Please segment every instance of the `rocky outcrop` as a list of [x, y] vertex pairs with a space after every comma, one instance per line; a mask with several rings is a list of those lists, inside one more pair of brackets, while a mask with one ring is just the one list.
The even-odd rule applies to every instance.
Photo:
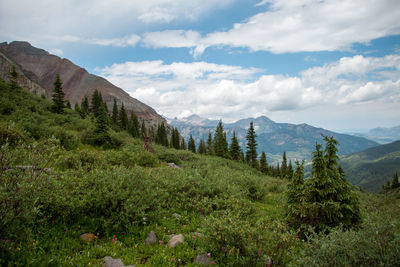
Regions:
[[[69, 100], [72, 105], [79, 103], [86, 95], [89, 99], [95, 90], [100, 91], [110, 111], [112, 110], [113, 100], [115, 98], [119, 107], [123, 103], [128, 114], [132, 111], [141, 119], [145, 121], [147, 125], [155, 125], [162, 122], [166, 123], [165, 119], [161, 116], [152, 108], [132, 97], [120, 88], [112, 84], [103, 78], [89, 73], [84, 69], [74, 64], [67, 59], [50, 54], [46, 51], [32, 46], [27, 42], [20, 42], [18, 41], [9, 43], [0, 43], [1, 76], [4, 80], [8, 73], [14, 63], [26, 81], [22, 81], [26, 86], [21, 87], [28, 88], [31, 92], [35, 90], [39, 91], [44, 89], [47, 97], [51, 97], [54, 80], [58, 73], [62, 81], [66, 100]], [[167, 127], [169, 132], [171, 127]]]

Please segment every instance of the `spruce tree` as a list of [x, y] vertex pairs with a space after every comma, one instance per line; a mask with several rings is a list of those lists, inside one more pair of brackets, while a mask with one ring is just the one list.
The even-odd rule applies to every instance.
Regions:
[[183, 137], [181, 141], [180, 148], [183, 150], [187, 150], [186, 142], [185, 141]]
[[116, 99], [114, 98], [113, 102], [113, 106], [111, 120], [114, 124], [114, 125], [118, 125], [119, 123], [119, 113]]
[[148, 133], [147, 134], [147, 130], [145, 126], [144, 120], [142, 120], [141, 129], [140, 133], [142, 137], [142, 138], [146, 137]]
[[291, 179], [286, 192], [287, 202], [287, 207], [286, 211], [288, 216], [287, 216], [289, 224], [297, 228], [302, 225], [302, 214], [303, 216], [302, 207], [303, 209], [302, 200], [304, 192], [304, 161], [300, 162], [296, 160], [296, 169], [292, 179]]
[[287, 163], [286, 152], [283, 153], [281, 168], [281, 172], [280, 177], [283, 178], [287, 178], [287, 167], [288, 169]]
[[122, 130], [127, 130], [128, 126], [128, 118], [123, 102], [122, 104], [119, 113], [118, 119], [119, 125]]
[[89, 102], [87, 96], [85, 96], [82, 101], [81, 104], [80, 111], [81, 109], [81, 117], [84, 118], [89, 114]]
[[288, 180], [292, 179], [294, 172], [293, 174], [293, 169], [292, 162], [290, 159], [289, 164], [287, 170], [287, 179], [290, 179]]
[[179, 131], [175, 128], [173, 128], [171, 139], [171, 143], [172, 147], [176, 149], [180, 149], [180, 136]]
[[201, 139], [200, 142], [198, 149], [198, 153], [201, 154], [206, 154], [206, 146], [204, 140]]
[[268, 172], [268, 166], [265, 152], [263, 150], [260, 157], [260, 171], [263, 173], [267, 174]]
[[107, 144], [110, 140], [110, 136], [108, 134], [109, 122], [109, 118], [107, 112], [104, 107], [105, 106], [101, 105], [98, 110], [98, 114], [95, 121], [95, 127], [96, 125], [95, 132], [95, 144], [100, 146], [103, 145]]
[[246, 136], [247, 143], [246, 147], [247, 149], [246, 153], [246, 157], [250, 165], [254, 168], [258, 168], [257, 153], [257, 144], [256, 139], [257, 135], [256, 134], [253, 126], [253, 122], [251, 120], [250, 124], [250, 128], [249, 126], [248, 132]]
[[66, 108], [71, 109], [72, 109], [71, 104], [69, 101], [66, 101]]
[[194, 152], [192, 153], [196, 153], [196, 147], [195, 142], [192, 136], [192, 135], [191, 133], [189, 138], [188, 145], [188, 150]]
[[136, 115], [132, 110], [131, 112], [128, 125], [128, 131], [131, 135], [131, 136], [136, 138], [140, 137], [139, 130], [139, 123], [138, 119]]
[[53, 103], [52, 106], [52, 110], [54, 113], [58, 113], [60, 114], [64, 112], [64, 106], [65, 108], [64, 101], [64, 93], [62, 89], [62, 82], [61, 82], [59, 74], [57, 74], [56, 77], [54, 84], [53, 91], [52, 99]]
[[160, 123], [162, 124], [158, 125], [156, 137], [155, 139], [156, 143], [157, 143], [164, 146], [168, 146], [168, 140], [166, 130], [164, 123]]
[[99, 113], [102, 112], [101, 110], [103, 107], [107, 114], [107, 110], [105, 106], [104, 105], [101, 93], [97, 90], [95, 90], [92, 95], [92, 97], [90, 109], [94, 116], [94, 117], [98, 117]]
[[233, 160], [239, 161], [240, 159], [240, 155], [241, 149], [238, 142], [235, 132], [234, 130], [233, 135], [231, 140], [230, 151], [230, 155]]
[[15, 90], [18, 86], [17, 80], [18, 78], [18, 74], [16, 70], [16, 67], [13, 65], [11, 69], [11, 71], [9, 75], [10, 77], [10, 86], [11, 90]]
[[212, 135], [210, 131], [209, 132], [207, 142], [207, 154], [210, 155], [214, 155], [213, 142]]
[[214, 136], [214, 151], [215, 155], [220, 157], [227, 158], [229, 157], [228, 151], [228, 147], [226, 138], [226, 134], [224, 132], [222, 121], [223, 120], [220, 120], [217, 126]]
[[392, 183], [391, 184], [391, 188], [394, 189], [400, 187], [400, 185], [397, 172], [393, 175]]

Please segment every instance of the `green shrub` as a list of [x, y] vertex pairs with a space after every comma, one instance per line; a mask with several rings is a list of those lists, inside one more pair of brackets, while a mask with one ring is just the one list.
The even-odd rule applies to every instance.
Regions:
[[163, 161], [169, 163], [174, 163], [178, 165], [182, 162], [181, 161], [180, 156], [176, 153], [172, 152], [172, 150], [168, 151], [163, 151], [158, 153], [158, 158]]
[[0, 122], [0, 145], [7, 143], [13, 146], [17, 145], [17, 144], [26, 140], [27, 140], [27, 134], [23, 129], [13, 122], [7, 123]]
[[74, 132], [67, 130], [65, 128], [57, 126], [58, 127], [53, 127], [52, 130], [55, 137], [59, 140], [60, 140], [60, 143], [65, 149], [70, 150], [75, 149], [80, 144], [79, 140], [77, 136]]

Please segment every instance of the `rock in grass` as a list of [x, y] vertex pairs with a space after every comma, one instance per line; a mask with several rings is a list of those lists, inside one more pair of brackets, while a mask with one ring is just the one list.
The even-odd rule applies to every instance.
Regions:
[[184, 241], [184, 236], [181, 234], [177, 235], [175, 235], [169, 240], [168, 245], [170, 248], [174, 248], [179, 244], [183, 243]]
[[167, 163], [167, 166], [173, 168], [177, 168], [179, 169], [182, 168], [174, 163]]
[[174, 213], [171, 215], [178, 219], [182, 218], [180, 217], [182, 216], [176, 213]]
[[153, 244], [157, 242], [157, 237], [154, 231], [151, 231], [148, 235], [146, 239], [146, 245], [148, 245]]
[[135, 267], [135, 265], [131, 265], [127, 266], [124, 265], [121, 259], [113, 259], [112, 257], [108, 256], [107, 255], [104, 259], [104, 263], [102, 263], [102, 266], [105, 267]]
[[96, 237], [94, 234], [90, 233], [85, 233], [81, 235], [80, 234], [80, 239], [85, 242], [91, 242], [95, 241]]
[[210, 257], [209, 254], [205, 253], [203, 254], [201, 254], [197, 255], [195, 262], [197, 264], [208, 266], [210, 263], [210, 259], [209, 261]]

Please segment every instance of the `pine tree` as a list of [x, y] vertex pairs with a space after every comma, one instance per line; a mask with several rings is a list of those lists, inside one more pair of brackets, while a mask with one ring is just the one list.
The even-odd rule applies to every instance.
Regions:
[[198, 149], [198, 153], [201, 154], [206, 154], [206, 146], [204, 140], [200, 140], [200, 143]]
[[295, 227], [299, 227], [302, 222], [302, 200], [304, 192], [304, 161], [300, 162], [296, 160], [296, 169], [292, 179], [291, 179], [286, 192], [287, 200], [287, 208], [286, 212], [287, 212], [289, 224]]
[[287, 170], [287, 179], [290, 179], [288, 180], [292, 179], [293, 175], [294, 175], [293, 170], [292, 162], [290, 159], [289, 164]]
[[268, 166], [265, 152], [263, 151], [262, 151], [260, 159], [260, 171], [263, 173], [267, 174], [268, 172]]
[[81, 115], [81, 109], [79, 105], [77, 104], [75, 104], [74, 109], [75, 111]]
[[392, 183], [391, 184], [391, 188], [394, 189], [400, 187], [400, 185], [397, 172], [393, 175]]
[[184, 138], [182, 138], [180, 147], [181, 147], [182, 150], [187, 150], [186, 142], [185, 142]]
[[16, 70], [16, 67], [13, 65], [11, 69], [11, 71], [9, 75], [10, 77], [10, 86], [11, 90], [15, 90], [18, 86], [17, 80], [18, 78], [18, 74]]
[[95, 144], [100, 146], [106, 144], [110, 141], [110, 137], [108, 133], [109, 123], [109, 118], [107, 112], [102, 104], [99, 108], [98, 112], [98, 116], [96, 117], [95, 126], [96, 126], [95, 131]]
[[139, 130], [139, 123], [138, 119], [136, 115], [132, 110], [131, 112], [128, 125], [128, 131], [131, 135], [131, 136], [136, 138], [140, 137]]
[[210, 155], [214, 155], [213, 142], [212, 135], [210, 131], [209, 132], [207, 142], [207, 154]]
[[155, 139], [156, 143], [164, 146], [168, 146], [168, 139], [165, 126], [164, 123], [160, 123], [162, 124], [158, 125], [156, 137]]
[[98, 117], [99, 113], [102, 112], [101, 109], [104, 108], [107, 114], [107, 110], [105, 106], [104, 105], [101, 93], [97, 90], [95, 90], [92, 95], [92, 97], [90, 109], [94, 116], [94, 117]]
[[119, 125], [122, 130], [126, 130], [128, 127], [128, 118], [123, 102], [122, 104], [119, 113], [118, 119]]
[[81, 104], [80, 111], [81, 109], [81, 117], [84, 118], [89, 114], [89, 102], [87, 96], [85, 96], [82, 101]]
[[179, 131], [175, 128], [173, 128], [171, 139], [171, 143], [172, 147], [176, 149], [180, 149], [180, 136]]
[[235, 132], [234, 130], [233, 135], [231, 140], [230, 151], [230, 155], [233, 160], [239, 161], [240, 159], [240, 155], [241, 149], [238, 142]]
[[215, 155], [220, 157], [227, 158], [229, 157], [228, 151], [228, 147], [226, 138], [226, 134], [224, 132], [222, 121], [223, 120], [220, 120], [217, 126], [214, 136], [214, 151]]
[[188, 143], [188, 150], [194, 152], [192, 153], [196, 153], [196, 147], [195, 142], [192, 136], [193, 135], [190, 135]]
[[114, 124], [114, 125], [118, 125], [119, 123], [119, 113], [117, 105], [117, 102], [115, 98], [114, 98], [113, 102], [113, 106], [111, 120]]
[[257, 144], [256, 139], [257, 135], [256, 134], [253, 126], [253, 122], [251, 120], [250, 125], [246, 138], [247, 142], [246, 148], [247, 148], [246, 154], [246, 158], [247, 158], [250, 165], [254, 168], [258, 168], [257, 153]]
[[64, 106], [65, 108], [64, 101], [64, 93], [62, 89], [62, 83], [60, 79], [60, 77], [57, 73], [56, 78], [54, 84], [53, 90], [52, 101], [53, 99], [52, 110], [54, 113], [58, 113], [60, 114], [64, 112]]
[[140, 133], [142, 137], [142, 138], [146, 137], [148, 133], [147, 134], [147, 130], [145, 126], [144, 120], [142, 120], [141, 129]]
[[71, 104], [69, 101], [66, 101], [66, 108], [71, 109], [72, 109]]
[[283, 153], [281, 168], [281, 172], [280, 177], [283, 178], [287, 178], [287, 173], [288, 175], [287, 170], [287, 163], [286, 152]]

